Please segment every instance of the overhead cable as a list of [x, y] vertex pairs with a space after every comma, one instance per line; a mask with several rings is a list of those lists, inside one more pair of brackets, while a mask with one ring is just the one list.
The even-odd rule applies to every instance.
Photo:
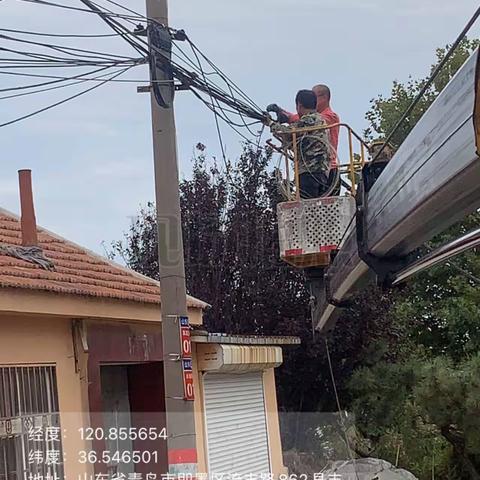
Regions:
[[460, 33], [443, 58], [428, 78], [415, 98], [407, 108], [386, 139], [381, 147], [376, 154], [372, 161], [375, 161], [382, 153], [386, 147], [386, 146], [392, 139], [400, 127], [408, 117], [430, 87], [439, 73], [443, 68], [457, 48], [460, 43], [465, 37], [478, 18], [480, 17], [480, 7], [479, 7]]
[[[65, 5], [43, 0], [20, 0], [25, 2], [54, 7], [75, 11], [93, 14], [91, 13], [99, 14], [99, 11], [94, 11], [87, 9]], [[128, 15], [106, 12], [101, 13], [107, 16], [123, 19], [134, 20], [142, 20], [142, 17], [126, 16]]]
[[[68, 97], [62, 100], [25, 115], [21, 116], [9, 121], [0, 124], [0, 128], [10, 125], [34, 116], [44, 112], [79, 97], [90, 92], [98, 88], [107, 83], [108, 83], [109, 79], [108, 79], [76, 94]], [[112, 75], [111, 80], [121, 75], [133, 67], [131, 66], [125, 68], [121, 71]]]
[[111, 33], [113, 34], [58, 34], [52, 33], [31, 31], [12, 29], [4, 28], [0, 28], [0, 31], [25, 35], [40, 36], [44, 37], [75, 38], [110, 38], [119, 36], [119, 34]]
[[[61, 84], [43, 88], [36, 90], [29, 90], [25, 92], [12, 94], [8, 95], [0, 96], [0, 100], [3, 100], [36, 94], [59, 89], [80, 84], [81, 83], [89, 82], [94, 81], [100, 82], [103, 84], [105, 80], [109, 82], [114, 82], [118, 80], [114, 79], [110, 79], [109, 75], [116, 72], [112, 72], [108, 73], [104, 73], [100, 75], [92, 77], [84, 78], [80, 78], [76, 80], [70, 81], [72, 79], [60, 80]], [[113, 67], [106, 67], [109, 69]]]

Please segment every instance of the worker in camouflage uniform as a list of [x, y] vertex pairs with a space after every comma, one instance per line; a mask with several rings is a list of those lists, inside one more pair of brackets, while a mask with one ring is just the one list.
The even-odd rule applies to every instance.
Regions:
[[[300, 194], [302, 198], [316, 198], [321, 196], [328, 190], [331, 149], [329, 141], [328, 130], [322, 129], [297, 134], [297, 153], [299, 165]], [[281, 137], [286, 147], [291, 150], [293, 149], [292, 129], [326, 126], [326, 122], [317, 111], [317, 98], [313, 90], [300, 90], [297, 94], [295, 99], [299, 120], [287, 126], [276, 123], [271, 124], [272, 133]]]

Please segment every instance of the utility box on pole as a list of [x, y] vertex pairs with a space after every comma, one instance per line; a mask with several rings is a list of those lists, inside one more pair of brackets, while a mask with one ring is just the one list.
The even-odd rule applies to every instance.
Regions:
[[195, 476], [197, 472], [197, 459], [192, 386], [191, 381], [187, 382], [189, 361], [185, 357], [182, 347], [182, 326], [185, 331], [187, 308], [180, 202], [175, 123], [173, 107], [173, 78], [169, 75], [171, 48], [168, 29], [168, 7], [167, 0], [146, 0], [150, 51], [151, 98], [157, 222], [158, 226], [158, 248], [160, 275], [163, 348], [168, 446], [168, 455], [169, 475], [190, 474]]

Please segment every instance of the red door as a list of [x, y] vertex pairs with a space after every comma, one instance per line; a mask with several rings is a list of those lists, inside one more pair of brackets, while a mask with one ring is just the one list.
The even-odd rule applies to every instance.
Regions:
[[[166, 431], [165, 398], [164, 387], [163, 366], [161, 362], [156, 362], [128, 366], [129, 397], [131, 412], [131, 425], [138, 433], [141, 429], [148, 434], [146, 439], [137, 438], [133, 440], [133, 450], [139, 452], [144, 457], [135, 467], [135, 472], [144, 474], [153, 473], [159, 475], [168, 473], [167, 441], [163, 438], [151, 438], [160, 435], [165, 435]], [[147, 461], [150, 456], [150, 462]]]

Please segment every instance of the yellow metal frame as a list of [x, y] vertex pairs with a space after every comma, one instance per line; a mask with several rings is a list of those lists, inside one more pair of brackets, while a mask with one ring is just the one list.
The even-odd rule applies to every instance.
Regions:
[[[344, 164], [337, 163], [340, 175], [347, 175], [351, 183], [351, 195], [356, 195], [356, 174], [360, 172], [367, 161], [366, 156], [366, 149], [368, 152], [368, 146], [364, 141], [348, 124], [342, 123], [312, 127], [296, 128], [292, 128], [290, 132], [292, 136], [293, 157], [286, 148], [281, 149], [277, 147], [270, 142], [266, 142], [278, 152], [285, 157], [285, 173], [287, 185], [287, 196], [289, 200], [300, 200], [300, 191], [298, 150], [297, 139], [299, 134], [322, 130], [327, 130], [338, 127], [347, 129], [348, 138], [349, 158], [349, 162]], [[294, 175], [296, 192], [295, 193], [295, 198], [292, 198], [290, 188], [290, 171], [289, 160], [294, 161]], [[354, 137], [359, 145], [358, 161], [356, 155], [354, 147]], [[338, 162], [338, 153], [335, 152], [337, 159]], [[282, 137], [276, 136], [280, 141]]]

